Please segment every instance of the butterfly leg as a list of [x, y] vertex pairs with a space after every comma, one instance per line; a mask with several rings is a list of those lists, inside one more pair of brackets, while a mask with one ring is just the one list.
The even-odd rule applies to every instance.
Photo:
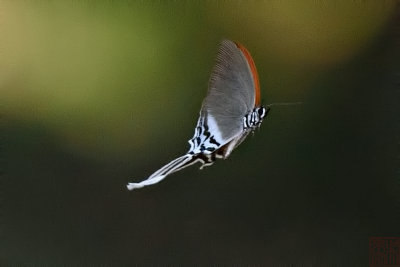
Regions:
[[199, 159], [200, 159], [202, 164], [199, 169], [201, 170], [205, 167], [211, 166], [215, 161], [216, 160], [216, 156], [214, 152], [213, 154], [203, 154], [199, 155]]
[[210, 162], [208, 163], [204, 162], [199, 168], [201, 170], [205, 167], [207, 167], [213, 165], [214, 162]]

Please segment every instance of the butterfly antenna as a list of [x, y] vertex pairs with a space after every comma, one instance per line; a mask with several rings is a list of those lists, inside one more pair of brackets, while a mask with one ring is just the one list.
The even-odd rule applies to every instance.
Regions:
[[276, 106], [283, 106], [296, 105], [300, 105], [304, 103], [302, 102], [283, 102], [279, 103], [273, 103], [266, 105], [267, 107]]

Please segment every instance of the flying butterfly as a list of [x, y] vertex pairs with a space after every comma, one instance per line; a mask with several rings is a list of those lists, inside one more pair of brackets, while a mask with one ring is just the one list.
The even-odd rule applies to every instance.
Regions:
[[249, 133], [258, 128], [269, 111], [269, 107], [264, 107], [260, 105], [260, 87], [257, 70], [254, 61], [246, 48], [239, 43], [228, 40], [223, 40], [220, 45], [219, 51], [217, 56], [216, 63], [210, 78], [208, 92], [203, 102], [193, 138], [189, 140], [190, 148], [186, 154], [177, 158], [164, 166], [142, 182], [136, 183], [128, 183], [127, 188], [131, 190], [158, 183], [166, 177], [171, 174], [198, 162], [202, 164], [200, 168], [211, 165], [219, 158], [226, 159], [237, 146], [242, 143]]

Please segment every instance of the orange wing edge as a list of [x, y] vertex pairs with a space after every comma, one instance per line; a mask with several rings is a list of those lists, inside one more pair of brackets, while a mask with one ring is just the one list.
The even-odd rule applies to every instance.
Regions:
[[260, 91], [260, 86], [258, 74], [254, 61], [249, 51], [241, 44], [237, 42], [235, 42], [236, 45], [241, 51], [244, 55], [249, 65], [254, 82], [255, 88], [255, 107], [261, 106], [260, 105], [261, 98]]

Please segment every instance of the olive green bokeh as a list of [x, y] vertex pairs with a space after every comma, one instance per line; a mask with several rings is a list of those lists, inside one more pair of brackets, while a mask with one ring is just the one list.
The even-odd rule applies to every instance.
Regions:
[[[396, 235], [394, 214], [396, 158], [396, 121], [395, 74], [399, 66], [395, 32], [398, 10], [394, 1], [317, 2], [313, 1], [195, 1], [191, 2], [175, 1], [63, 1], [1, 1], [0, 6], [0, 93], [5, 145], [5, 179], [3, 194], [6, 198], [3, 216], [5, 249], [0, 258], [5, 264], [134, 264], [222, 263], [233, 264], [333, 264], [366, 265], [369, 258], [365, 249], [369, 235]], [[127, 181], [140, 181], [159, 167], [188, 150], [187, 141], [192, 135], [219, 43], [224, 38], [240, 41], [252, 53], [259, 72], [263, 103], [302, 101], [304, 105], [273, 108], [260, 130], [240, 146], [228, 161], [221, 161], [201, 172], [194, 168], [175, 175], [154, 188], [128, 193], [124, 187]]]

